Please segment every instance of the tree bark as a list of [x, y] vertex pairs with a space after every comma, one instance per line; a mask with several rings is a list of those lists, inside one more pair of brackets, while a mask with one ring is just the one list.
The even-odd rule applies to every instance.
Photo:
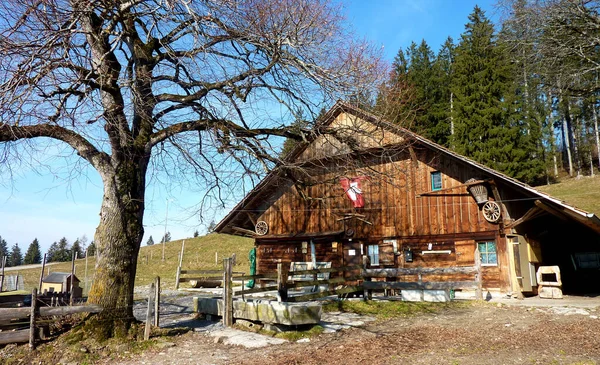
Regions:
[[113, 335], [118, 335], [119, 326], [126, 330], [133, 320], [133, 297], [137, 259], [144, 232], [143, 224], [145, 181], [145, 176], [148, 164], [148, 157], [137, 157], [119, 162], [116, 168], [100, 171], [104, 184], [104, 193], [100, 215], [100, 223], [96, 231], [94, 240], [96, 244], [96, 269], [93, 286], [89, 294], [89, 302], [104, 307], [99, 317], [112, 320], [101, 322], [106, 323]]

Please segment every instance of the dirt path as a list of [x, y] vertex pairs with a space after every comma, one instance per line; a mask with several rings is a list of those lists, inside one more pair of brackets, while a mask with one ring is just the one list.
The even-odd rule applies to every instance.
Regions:
[[576, 309], [532, 308], [485, 303], [452, 310], [384, 321], [368, 322], [363, 326], [322, 335], [307, 342], [286, 343], [259, 348], [248, 348], [223, 344], [221, 338], [212, 336], [206, 331], [187, 333], [146, 353], [121, 361], [111, 361], [110, 365], [155, 364], [322, 364], [385, 364], [396, 363], [421, 364], [600, 364], [600, 313], [597, 308]]

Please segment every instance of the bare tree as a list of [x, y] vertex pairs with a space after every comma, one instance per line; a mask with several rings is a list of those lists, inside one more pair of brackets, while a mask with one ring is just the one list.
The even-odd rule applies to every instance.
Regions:
[[137, 257], [144, 230], [145, 191], [149, 177], [158, 180], [165, 176], [193, 173], [207, 191], [207, 199], [223, 199], [230, 184], [239, 184], [240, 176], [256, 176], [280, 162], [274, 152], [277, 137], [302, 138], [306, 130], [292, 130], [280, 119], [272, 118], [274, 110], [290, 122], [298, 111], [314, 115], [337, 98], [352, 98], [356, 91], [375, 90], [380, 67], [378, 52], [364, 42], [356, 41], [344, 26], [340, 11], [326, 1], [290, 0], [133, 0], [129, 1], [45, 0], [6, 0], [0, 6], [0, 165], [6, 175], [23, 162], [38, 161], [40, 154], [61, 151], [53, 146], [68, 145], [77, 155], [64, 155], [74, 174], [81, 168], [77, 161], [83, 159], [99, 173], [105, 187], [99, 225], [93, 238], [97, 248], [95, 280], [88, 301], [104, 306], [103, 316], [114, 316], [115, 321], [105, 321], [112, 331], [128, 326], [132, 315], [133, 291]]

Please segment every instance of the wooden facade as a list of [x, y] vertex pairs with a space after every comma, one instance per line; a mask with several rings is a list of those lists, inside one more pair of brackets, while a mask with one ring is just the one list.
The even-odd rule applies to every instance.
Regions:
[[[216, 227], [218, 232], [251, 235], [257, 222], [269, 227], [265, 235], [254, 235], [257, 249], [257, 271], [261, 273], [274, 271], [278, 262], [331, 262], [332, 266], [361, 264], [363, 255], [369, 256], [372, 267], [437, 267], [474, 266], [476, 248], [484, 249], [483, 281], [486, 290], [507, 293], [531, 292], [530, 271], [543, 264], [550, 264], [553, 259], [534, 258], [523, 261], [519, 255], [518, 241], [529, 247], [535, 242], [539, 247], [547, 246], [547, 258], [560, 257], [553, 229], [578, 233], [582, 245], [590, 252], [600, 251], [594, 247], [600, 231], [600, 221], [593, 216], [563, 204], [521, 183], [463, 157], [405, 130], [391, 125], [342, 103], [338, 103], [326, 116], [323, 125], [337, 133], [320, 135], [307, 145], [298, 147], [287, 161], [296, 168], [282, 173], [272, 173], [260, 184]], [[490, 201], [496, 201], [503, 214], [498, 222], [488, 222], [468, 189], [469, 181], [482, 181]], [[364, 207], [355, 208], [339, 182], [346, 177], [360, 180]], [[528, 237], [520, 241], [513, 237]]]

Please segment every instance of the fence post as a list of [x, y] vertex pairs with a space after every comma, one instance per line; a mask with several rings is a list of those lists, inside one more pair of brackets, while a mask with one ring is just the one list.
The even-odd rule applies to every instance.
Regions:
[[477, 247], [475, 251], [475, 255], [476, 275], [476, 282], [477, 286], [476, 293], [476, 299], [481, 300], [483, 300], [482, 279], [481, 260], [480, 253], [478, 247]]
[[2, 262], [2, 267], [0, 283], [0, 292], [4, 291], [4, 286], [5, 272], [5, 268], [6, 264], [7, 256], [2, 256], [4, 257], [0, 257], [0, 259]]
[[420, 289], [419, 291], [420, 297], [420, 301], [423, 302], [424, 300], [424, 290], [425, 290], [423, 286], [423, 276], [421, 272], [419, 272], [418, 275], [418, 285]]
[[177, 269], [176, 280], [176, 284], [175, 289], [177, 290], [179, 289], [179, 285], [181, 272], [181, 267], [180, 265]]
[[29, 346], [30, 350], [34, 350], [35, 348], [35, 340], [36, 334], [35, 325], [37, 309], [37, 290], [38, 289], [34, 288], [32, 289], [31, 300], [30, 325], [29, 342]]
[[[366, 271], [368, 267], [369, 259], [367, 255], [363, 255], [362, 259], [363, 267], [363, 281], [366, 282], [370, 282], [371, 278], [366, 276]], [[366, 301], [372, 298], [372, 290], [364, 289], [363, 292], [363, 300]]]
[[69, 305], [72, 306], [74, 301], [74, 281], [75, 265], [75, 261], [77, 258], [77, 254], [75, 251], [72, 255], [72, 259], [71, 274], [70, 278], [69, 299]]
[[151, 283], [150, 288], [148, 295], [148, 301], [147, 314], [145, 326], [144, 336], [144, 340], [148, 340], [150, 336], [151, 329], [152, 323], [152, 310], [153, 304], [152, 302], [155, 290], [154, 283]]
[[47, 253], [45, 253], [44, 256], [42, 263], [41, 272], [40, 271], [39, 285], [38, 287], [41, 293], [42, 290], [42, 283], [45, 266], [46, 265]]
[[159, 320], [160, 300], [160, 278], [158, 275], [155, 279], [155, 296], [154, 317], [154, 326], [159, 327]]
[[232, 272], [232, 262], [231, 258], [227, 258], [223, 260], [223, 266], [224, 270], [223, 277], [223, 322], [224, 326], [229, 327], [233, 325], [233, 307], [231, 282]]
[[277, 280], [278, 294], [277, 296], [278, 302], [286, 302], [288, 298], [287, 282], [289, 271], [289, 266], [286, 266], [281, 262], [277, 264], [277, 274], [278, 272]]

